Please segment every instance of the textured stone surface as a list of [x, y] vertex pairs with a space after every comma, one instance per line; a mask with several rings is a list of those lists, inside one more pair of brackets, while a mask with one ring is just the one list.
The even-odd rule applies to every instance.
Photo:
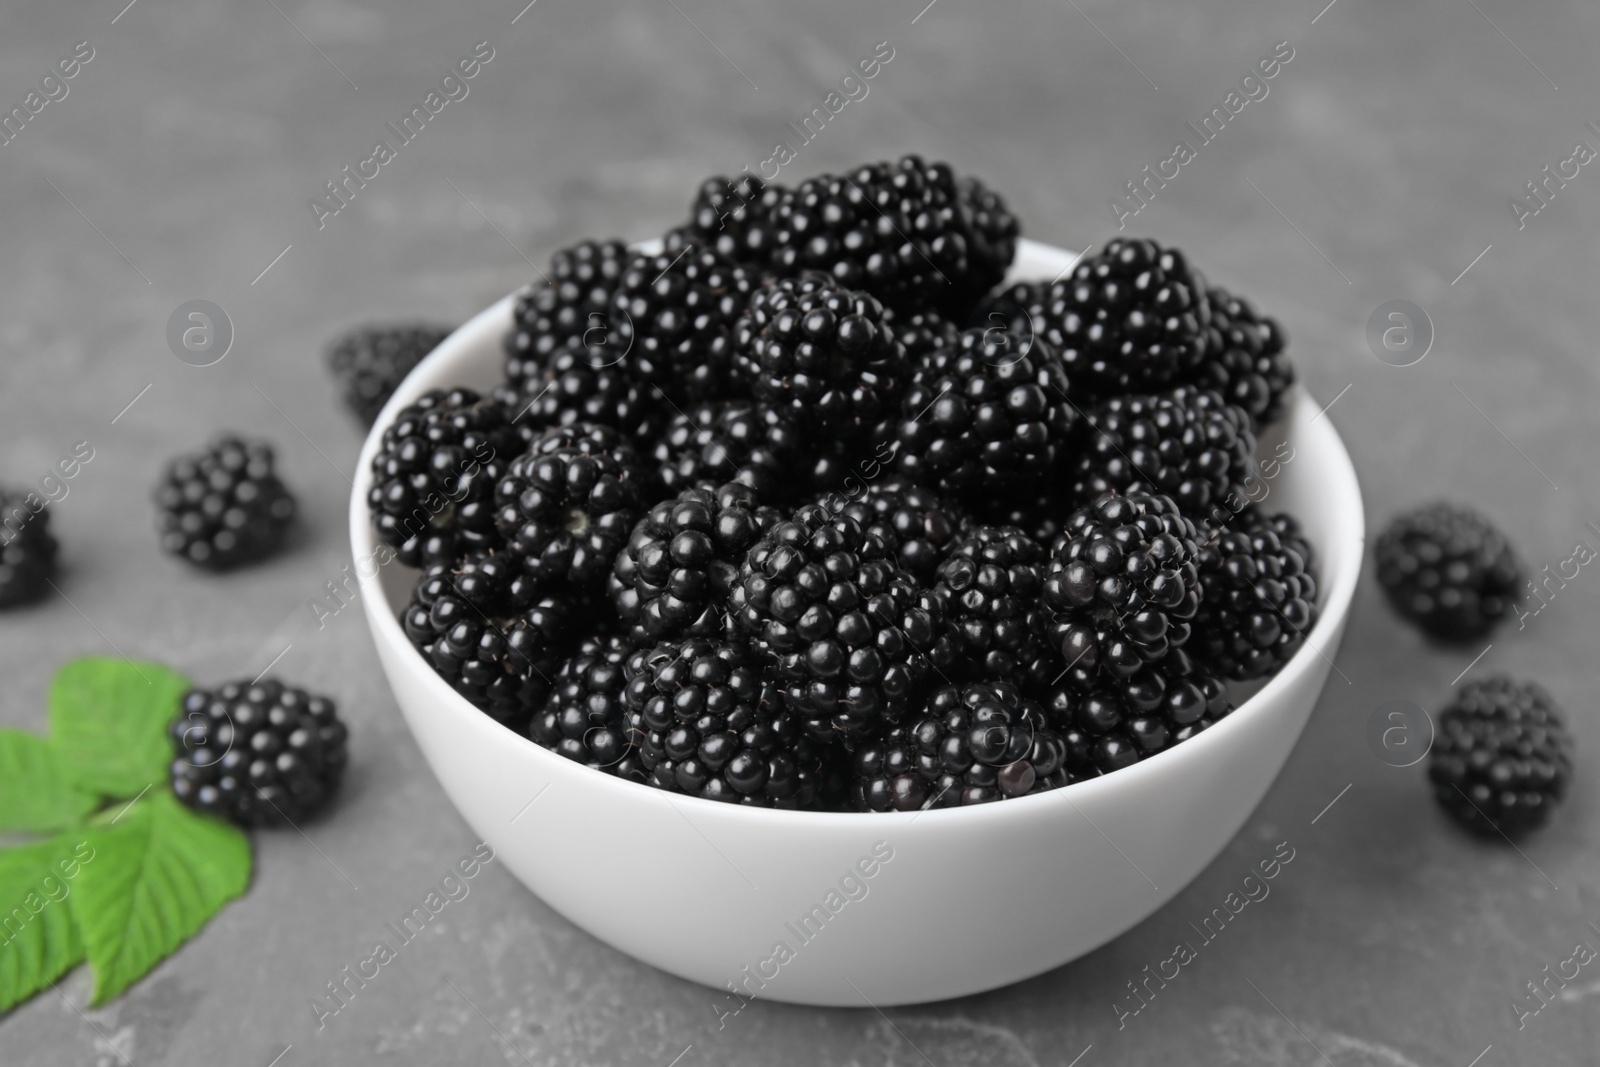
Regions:
[[[1600, 972], [1589, 967], [1519, 1033], [1511, 998], [1600, 922], [1594, 765], [1600, 739], [1589, 705], [1599, 582], [1585, 571], [1520, 632], [1504, 630], [1478, 666], [1541, 678], [1576, 715], [1581, 777], [1554, 826], [1518, 853], [1457, 834], [1427, 800], [1421, 768], [1390, 769], [1365, 746], [1366, 716], [1388, 698], [1436, 707], [1479, 648], [1434, 648], [1395, 620], [1366, 582], [1321, 707], [1279, 782], [1224, 856], [1170, 905], [1112, 945], [1034, 981], [959, 1002], [878, 1013], [754, 1004], [719, 1032], [708, 992], [635, 963], [572, 928], [492, 865], [425, 936], [318, 1034], [305, 1001], [473, 845], [401, 724], [355, 610], [317, 630], [304, 603], [348, 561], [343, 514], [360, 433], [331, 394], [319, 350], [332, 332], [370, 317], [462, 318], [527, 279], [557, 245], [586, 235], [644, 237], [675, 221], [702, 176], [759, 164], [853, 64], [886, 39], [896, 51], [879, 77], [784, 168], [785, 177], [915, 150], [981, 173], [1010, 198], [1032, 236], [1078, 249], [1115, 231], [1107, 199], [1160, 159], [1281, 39], [1295, 58], [1129, 225], [1184, 247], [1215, 280], [1250, 295], [1287, 325], [1304, 379], [1346, 436], [1364, 481], [1371, 527], [1421, 496], [1472, 499], [1502, 523], [1536, 567], [1564, 559], [1600, 510], [1593, 338], [1596, 192], [1588, 166], [1520, 233], [1506, 199], [1565, 158], [1600, 109], [1593, 59], [1600, 9], [1571, 0], [1521, 7], [1500, 0], [1267, 4], [1258, 0], [1070, 4], [680, 0], [592, 4], [504, 0], [210, 4], [181, 0], [92, 5], [11, 4], [0, 39], [0, 102], [8, 108], [81, 39], [95, 57], [0, 155], [7, 261], [0, 271], [0, 478], [27, 482], [84, 438], [97, 452], [54, 513], [66, 560], [64, 598], [0, 619], [0, 723], [38, 726], [50, 670], [66, 656], [101, 651], [171, 659], [199, 678], [251, 677], [290, 644], [278, 671], [338, 697], [354, 729], [352, 774], [336, 813], [306, 832], [260, 835], [254, 887], [124, 998], [85, 1016], [49, 991], [0, 1020], [0, 1058], [10, 1067], [74, 1063], [215, 1064], [322, 1063], [662, 1064], [737, 1064], [1036, 1064], [1099, 1063], [1470, 1064], [1593, 1062]], [[299, 543], [269, 565], [219, 579], [194, 575], [157, 553], [147, 492], [160, 460], [226, 426], [273, 438], [305, 511]], [[496, 52], [480, 77], [320, 232], [304, 204], [485, 38]], [[1283, 839], [1298, 853], [1273, 888], [1120, 1032], [1113, 1000]], [[220, 303], [238, 330], [228, 358], [204, 370], [180, 364], [163, 341], [168, 314], [193, 297]], [[1426, 360], [1403, 370], [1376, 361], [1363, 340], [1368, 314], [1391, 298], [1420, 303], [1439, 334]], [[88, 987], [80, 971], [60, 991], [81, 1007]]]

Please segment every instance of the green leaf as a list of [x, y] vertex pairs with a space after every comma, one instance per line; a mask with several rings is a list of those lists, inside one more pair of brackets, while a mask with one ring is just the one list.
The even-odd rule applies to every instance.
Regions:
[[116, 797], [132, 797], [152, 783], [164, 780], [173, 751], [165, 729], [178, 714], [180, 698], [189, 685], [187, 678], [159, 664], [106, 657], [83, 657], [69, 661], [58, 670], [49, 689], [50, 740], [70, 781], [83, 789]]
[[98, 1004], [121, 992], [189, 938], [229, 900], [243, 893], [251, 876], [251, 852], [247, 836], [235, 826], [189, 810], [164, 788], [152, 791], [116, 816], [114, 821], [84, 831], [96, 855], [78, 877], [70, 899], [95, 977], [93, 999]]
[[79, 859], [88, 849], [74, 855], [74, 845], [83, 842], [83, 836], [75, 834], [0, 850], [0, 1013], [49, 985], [84, 958], [84, 947], [76, 926], [70, 904], [75, 876], [84, 873]]
[[74, 825], [90, 812], [96, 803], [95, 795], [77, 789], [70, 784], [53, 748], [43, 737], [24, 731], [0, 728], [0, 830], [50, 831]]

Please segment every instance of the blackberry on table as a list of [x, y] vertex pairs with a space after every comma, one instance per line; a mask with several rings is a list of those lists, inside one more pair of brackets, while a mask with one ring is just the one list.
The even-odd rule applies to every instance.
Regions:
[[588, 353], [590, 364], [611, 364], [627, 350], [630, 334], [626, 321], [615, 321], [612, 306], [616, 286], [634, 254], [620, 240], [584, 241], [553, 254], [546, 277], [518, 293], [513, 306], [513, 328], [505, 340], [507, 380], [526, 394], [526, 382], [540, 375], [558, 351], [571, 350]]
[[516, 554], [489, 551], [472, 553], [452, 563], [435, 563], [426, 568], [399, 620], [409, 640], [448, 684], [497, 721], [517, 729], [545, 696], [575, 620], [572, 601], [538, 594]]
[[954, 669], [954, 655], [938, 599], [895, 563], [882, 536], [866, 532], [854, 519], [819, 505], [806, 505], [778, 524], [750, 550], [729, 601], [736, 623], [776, 659], [777, 671], [793, 709], [814, 737], [860, 737], [913, 706], [928, 687]]
[[873, 297], [829, 280], [825, 275], [810, 272], [795, 278], [786, 278], [755, 292], [734, 332], [737, 371], [757, 399], [787, 412], [801, 425], [821, 433], [840, 433], [857, 440], [892, 410], [907, 377], [906, 353], [890, 328], [884, 307]]
[[665, 243], [667, 252], [675, 253], [687, 244], [704, 246], [737, 263], [763, 264], [769, 256], [772, 238], [771, 215], [788, 191], [781, 186], [766, 182], [756, 175], [742, 175], [735, 179], [716, 177], [707, 179], [698, 190], [686, 225], [668, 234]]
[[286, 538], [296, 512], [296, 500], [275, 473], [274, 451], [269, 444], [224, 434], [202, 451], [178, 457], [169, 463], [155, 491], [161, 546], [168, 552], [200, 567], [221, 570], [260, 560], [279, 548]]
[[1247, 411], [1256, 429], [1271, 424], [1283, 414], [1283, 398], [1296, 379], [1295, 369], [1285, 350], [1287, 342], [1283, 329], [1276, 320], [1258, 313], [1250, 303], [1216, 286], [1210, 290], [1211, 319], [1205, 357], [1187, 378], [1200, 387], [1216, 391], [1227, 402]]
[[1126, 678], [1185, 644], [1203, 593], [1196, 564], [1198, 554], [1195, 527], [1168, 497], [1139, 492], [1105, 494], [1072, 514], [1051, 549], [1051, 558], [1041, 598], [1047, 644], [1061, 654], [1056, 663], [1076, 679], [1088, 679], [1097, 674]]
[[1397, 516], [1378, 538], [1374, 550], [1379, 582], [1395, 609], [1429, 633], [1448, 640], [1465, 640], [1485, 634], [1514, 609], [1519, 587], [1527, 580], [1522, 565], [1507, 538], [1484, 517], [1470, 508], [1439, 502]]
[[662, 434], [648, 443], [649, 459], [661, 488], [670, 494], [698, 484], [737, 481], [755, 490], [765, 500], [781, 500], [794, 486], [793, 464], [803, 449], [794, 422], [788, 414], [763, 404], [746, 401], [707, 402], [676, 409]]
[[181, 696], [178, 715], [168, 727], [175, 754], [169, 773], [171, 787], [178, 800], [192, 808], [251, 827], [300, 822], [318, 812], [338, 789], [347, 763], [347, 728], [338, 716], [334, 702], [269, 678], [228, 683], [215, 689], [192, 688]]
[[453, 331], [451, 327], [419, 323], [387, 326], [367, 326], [353, 330], [337, 338], [328, 352], [327, 361], [333, 375], [340, 384], [344, 403], [366, 426], [371, 426], [392, 394], [413, 368]]
[[653, 641], [687, 635], [711, 637], [724, 631], [725, 603], [748, 549], [782, 517], [776, 509], [761, 506], [756, 492], [740, 482], [731, 482], [715, 488], [697, 485], [653, 506], [636, 525], [625, 548], [616, 555], [610, 588], [619, 616], [643, 638]]
[[1313, 549], [1297, 521], [1286, 513], [1270, 513], [1252, 504], [1237, 515], [1232, 525], [1201, 548], [1197, 564], [1204, 595], [1193, 623], [1190, 651], [1228, 679], [1247, 680], [1275, 673], [1300, 649], [1318, 617], [1316, 564]]
[[810, 808], [817, 797], [821, 748], [804, 734], [797, 716], [790, 711], [781, 693], [762, 684], [761, 670], [742, 644], [697, 638], [666, 643], [635, 653], [626, 663], [628, 727], [651, 786], [707, 799], [777, 808]]
[[618, 777], [643, 782], [646, 774], [626, 729], [625, 664], [638, 648], [632, 641], [618, 635], [596, 635], [585, 638], [574, 655], [564, 661], [554, 675], [552, 687], [543, 707], [532, 716], [528, 735], [539, 744], [567, 758]]
[[1044, 586], [1047, 563], [1045, 548], [1015, 527], [976, 525], [965, 528], [947, 547], [934, 590], [942, 599], [957, 656], [981, 677], [998, 681], [1021, 678], [1025, 670], [1046, 655], [1036, 607]]
[[902, 399], [895, 458], [898, 471], [921, 484], [968, 496], [991, 497], [1018, 489], [1048, 473], [1067, 445], [1077, 419], [1077, 410], [1067, 399], [1067, 377], [1048, 346], [1036, 340], [1024, 352], [1019, 338], [1004, 330], [971, 330], [962, 334], [958, 354], [940, 374], [915, 382]]
[[934, 692], [918, 716], [857, 748], [853, 758], [852, 805], [858, 811], [906, 811], [977, 804], [1037, 792], [1067, 784], [1067, 744], [1049, 727], [1042, 706], [1025, 698], [1014, 686], [1002, 680], [943, 686]]
[[1544, 825], [1564, 797], [1571, 777], [1574, 740], [1567, 727], [1564, 714], [1546, 690], [1534, 683], [1518, 683], [1502, 675], [1464, 683], [1454, 701], [1439, 714], [1435, 738], [1430, 753], [1429, 776], [1436, 800], [1462, 825], [1481, 834], [1514, 838]]
[[58, 546], [49, 529], [49, 509], [43, 506], [37, 513], [30, 510], [25, 501], [28, 494], [11, 492], [0, 487], [0, 610], [33, 602], [45, 595], [55, 574]]
[[1077, 500], [1090, 500], [1107, 491], [1125, 490], [1139, 483], [1172, 497], [1185, 514], [1202, 519], [1222, 504], [1230, 493], [1241, 489], [1254, 472], [1255, 437], [1250, 418], [1243, 409], [1225, 402], [1218, 393], [1189, 386], [1179, 386], [1158, 394], [1119, 396], [1089, 409], [1083, 429], [1084, 444], [1075, 467], [1073, 493]]
[[751, 272], [710, 248], [698, 247], [635, 257], [621, 276], [613, 302], [619, 318], [631, 324], [631, 345], [622, 363], [649, 389], [657, 388], [675, 399], [693, 401], [739, 394], [732, 334], [756, 284]]

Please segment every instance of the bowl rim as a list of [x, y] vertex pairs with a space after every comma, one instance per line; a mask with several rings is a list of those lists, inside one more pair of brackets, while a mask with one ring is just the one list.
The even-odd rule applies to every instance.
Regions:
[[[684, 794], [668, 794], [581, 765], [492, 720], [440, 677], [408, 640], [382, 584], [383, 567], [355, 568], [373, 641], [394, 647], [425, 680], [430, 696], [443, 712], [469, 730], [489, 723], [506, 742], [531, 754], [534, 764], [547, 768], [552, 780], [580, 770], [596, 789], [620, 790], [619, 799], [653, 803], [657, 792], [698, 812], [759, 828], [775, 825], [818, 829], [880, 825], [888, 829], [925, 818], [937, 825], [986, 825], [990, 820], [1027, 818], [1064, 796], [1073, 801], [1093, 802], [1113, 791], [1140, 788], [1153, 775], [1165, 775], [1181, 761], [1222, 765], [1218, 758], [1234, 734], [1274, 711], [1278, 696], [1315, 667], [1322, 648], [1335, 640], [1348, 615], [1362, 568], [1365, 539], [1364, 502], [1349, 452], [1330, 420], [1316, 432], [1330, 448], [1329, 461], [1343, 486], [1332, 487], [1335, 494], [1347, 490], [1348, 503], [1330, 524], [1343, 564], [1332, 583], [1325, 584], [1318, 620], [1300, 649], [1283, 667], [1225, 717], [1193, 737], [1123, 769], [1051, 790], [994, 803], [913, 811], [872, 813], [781, 810], [715, 801]], [[490, 304], [453, 331], [407, 375], [384, 406], [363, 443], [350, 499], [350, 537], [355, 560], [371, 559], [379, 546], [366, 508], [372, 461], [385, 430], [399, 410], [430, 389], [450, 387], [431, 383], [441, 372], [486, 343], [499, 348], [511, 304], [522, 287]], [[1019, 240], [1018, 254], [1068, 263], [1075, 253], [1024, 238]], [[1301, 384], [1289, 392], [1290, 405], [1282, 421], [1301, 418], [1317, 405]], [[1325, 566], [1333, 556], [1328, 545], [1318, 545]], [[1322, 420], [1320, 411], [1306, 426]]]

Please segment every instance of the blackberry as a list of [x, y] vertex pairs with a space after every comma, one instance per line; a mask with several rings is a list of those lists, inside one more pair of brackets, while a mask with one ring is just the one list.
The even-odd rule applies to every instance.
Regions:
[[805, 505], [773, 528], [750, 550], [729, 600], [735, 622], [772, 654], [791, 705], [814, 736], [856, 738], [869, 732], [883, 719], [892, 720], [914, 705], [932, 681], [954, 668], [954, 656], [938, 599], [892, 560], [882, 535], [866, 531], [853, 519], [818, 505]]
[[675, 253], [685, 245], [699, 245], [713, 250], [724, 257], [739, 263], [763, 263], [769, 257], [772, 235], [770, 216], [787, 192], [782, 186], [771, 184], [754, 175], [743, 175], [735, 179], [717, 177], [706, 179], [691, 206], [689, 222], [683, 227], [668, 234], [665, 243], [668, 252]]
[[1201, 519], [1223, 504], [1228, 495], [1241, 489], [1254, 472], [1255, 436], [1247, 412], [1222, 400], [1218, 393], [1189, 386], [1179, 386], [1158, 394], [1115, 397], [1088, 410], [1083, 432], [1084, 442], [1074, 473], [1073, 498], [1088, 501], [1107, 491], [1125, 490], [1139, 483], [1173, 498], [1185, 514]]
[[707, 486], [685, 489], [673, 498], [654, 505], [635, 527], [626, 547], [617, 554], [609, 587], [619, 615], [641, 639], [653, 641], [688, 635], [707, 637], [722, 633], [725, 602], [748, 549], [782, 517], [775, 509], [760, 506], [757, 493], [741, 483], [733, 482], [714, 488]]
[[523, 561], [511, 553], [473, 552], [455, 562], [431, 564], [424, 572], [399, 620], [408, 638], [448, 684], [497, 721], [516, 729], [545, 696], [573, 620], [570, 602], [538, 595], [523, 571]]
[[976, 804], [1039, 792], [1066, 784], [1067, 744], [1048, 726], [1043, 709], [1006, 682], [993, 681], [944, 686], [933, 693], [917, 719], [859, 747], [853, 758], [852, 804], [860, 811], [905, 811]]
[[1211, 317], [1205, 358], [1187, 378], [1198, 386], [1216, 391], [1229, 403], [1245, 409], [1257, 429], [1275, 422], [1283, 413], [1283, 398], [1296, 379], [1296, 371], [1285, 350], [1287, 339], [1281, 326], [1272, 318], [1258, 314], [1251, 304], [1216, 286], [1209, 291]]
[[895, 459], [899, 471], [916, 482], [967, 496], [991, 497], [1011, 492], [1046, 475], [1066, 447], [1076, 422], [1076, 409], [1067, 399], [1067, 377], [1048, 346], [1036, 341], [1024, 353], [1019, 339], [1008, 331], [972, 329], [962, 334], [959, 353], [941, 373], [913, 384], [902, 400]]
[[805, 735], [780, 693], [763, 685], [759, 668], [741, 644], [691, 638], [682, 642], [668, 642], [636, 653], [626, 662], [628, 727], [651, 786], [707, 799], [787, 809], [811, 807], [817, 798], [821, 749]]
[[906, 353], [890, 328], [884, 308], [874, 297], [832, 282], [822, 274], [809, 272], [797, 278], [786, 278], [755, 292], [735, 330], [736, 367], [756, 398], [791, 414], [800, 425], [824, 434], [841, 434], [857, 440], [891, 411], [907, 376]]
[[640, 380], [679, 400], [695, 401], [738, 394], [732, 331], [747, 307], [754, 284], [750, 272], [710, 248], [696, 247], [652, 256], [636, 255], [620, 279], [613, 302], [620, 318], [631, 324], [631, 345], [624, 363]]
[[495, 547], [500, 542], [493, 523], [493, 485], [522, 444], [504, 405], [465, 389], [431, 391], [401, 411], [383, 434], [381, 446], [372, 463], [373, 481], [367, 498], [379, 539], [394, 547], [401, 562], [414, 567], [448, 561], [469, 550]]
[[450, 327], [421, 323], [386, 326], [369, 326], [353, 330], [336, 339], [327, 355], [328, 366], [340, 386], [345, 404], [367, 426], [371, 426], [394, 391], [415, 366], [453, 331]]
[[1194, 526], [1168, 497], [1135, 492], [1122, 495], [1108, 493], [1071, 514], [1051, 550], [1051, 558], [1040, 602], [1047, 643], [1063, 657], [1054, 662], [1078, 680], [1092, 679], [1095, 673], [1125, 679], [1186, 643], [1202, 592], [1196, 561], [1198, 554]]
[[1224, 681], [1210, 670], [1196, 665], [1182, 649], [1174, 649], [1163, 662], [1145, 668], [1127, 679], [1097, 674], [1086, 687], [1074, 680], [1047, 688], [1044, 701], [1047, 719], [1067, 745], [1066, 769], [1075, 780], [1118, 770], [1196, 735], [1233, 710], [1232, 698]]
[[540, 376], [558, 351], [573, 350], [589, 353], [591, 364], [613, 364], [627, 349], [631, 335], [626, 322], [613, 321], [613, 297], [619, 281], [633, 255], [621, 241], [584, 241], [553, 254], [546, 279], [519, 292], [513, 304], [513, 327], [505, 340], [507, 380], [527, 394], [526, 381]]
[[1211, 310], [1204, 279], [1176, 249], [1164, 249], [1153, 241], [1118, 237], [1110, 240], [1102, 251], [1079, 261], [1067, 278], [1052, 283], [1036, 282], [1018, 284], [989, 300], [984, 307], [1011, 320], [1011, 328], [1025, 336], [1044, 340], [1059, 351], [1069, 375], [1086, 398], [1160, 389], [1199, 367], [1207, 355]]
[[890, 333], [901, 345], [905, 352], [908, 369], [913, 375], [928, 368], [943, 368], [959, 349], [962, 331], [955, 323], [931, 308], [922, 308], [911, 313], [897, 312], [887, 306], [884, 310], [884, 319]]
[[598, 588], [640, 514], [643, 487], [642, 469], [630, 462], [631, 450], [627, 453], [578, 445], [547, 449], [536, 443], [528, 452], [512, 461], [495, 489], [496, 524], [509, 550], [523, 558], [525, 571], [536, 588], [545, 589], [561, 585]]
[[1394, 608], [1430, 634], [1449, 640], [1465, 640], [1485, 634], [1514, 609], [1518, 589], [1526, 580], [1524, 569], [1509, 541], [1487, 519], [1471, 509], [1440, 502], [1397, 516], [1378, 538], [1374, 551], [1379, 581]]
[[625, 665], [637, 647], [626, 638], [612, 635], [586, 637], [575, 654], [561, 664], [543, 708], [533, 715], [528, 734], [537, 743], [581, 764], [630, 780], [644, 782], [645, 770], [626, 731]]
[[737, 481], [752, 488], [763, 500], [781, 500], [794, 478], [792, 467], [801, 450], [798, 433], [790, 416], [770, 406], [745, 401], [706, 402], [676, 411], [662, 434], [650, 443], [649, 457], [661, 488], [670, 494], [698, 484]]
[[655, 405], [652, 392], [635, 380], [626, 362], [603, 362], [610, 354], [598, 358], [583, 349], [562, 349], [541, 366], [530, 363], [515, 402], [517, 426], [559, 427], [581, 422], [611, 426], [632, 437], [646, 423]]
[[868, 291], [896, 308], [939, 307], [961, 322], [974, 301], [1001, 279], [1014, 254], [1016, 227], [1000, 199], [975, 182], [959, 183], [948, 165], [909, 155], [896, 162], [860, 166], [846, 175], [822, 175], [805, 181], [784, 196], [770, 214], [772, 250], [768, 261], [785, 275], [814, 269], [827, 273], [836, 284]]
[[0, 489], [0, 610], [34, 602], [44, 595], [56, 570], [58, 544], [49, 531], [49, 510], [44, 505], [35, 513], [26, 504], [27, 495]]
[[997, 681], [1021, 678], [1025, 668], [1041, 660], [1046, 655], [1036, 609], [1044, 584], [1047, 565], [1045, 548], [1015, 527], [977, 525], [968, 527], [951, 542], [937, 571], [938, 581], [933, 590], [942, 598], [956, 652], [981, 677]]
[[154, 492], [162, 549], [199, 566], [219, 571], [259, 560], [281, 547], [296, 513], [296, 501], [274, 472], [274, 451], [269, 444], [224, 434], [204, 450], [171, 460]]
[[176, 752], [169, 771], [171, 788], [178, 799], [190, 807], [249, 827], [299, 822], [317, 813], [338, 789], [347, 763], [347, 728], [339, 718], [333, 701], [270, 679], [227, 683], [213, 690], [193, 688], [184, 693], [168, 732]]
[[1561, 709], [1541, 686], [1497, 676], [1465, 683], [1453, 702], [1439, 715], [1435, 739], [1430, 752], [1429, 776], [1436, 800], [1461, 824], [1478, 833], [1514, 838], [1544, 825], [1564, 797], [1571, 777], [1574, 743]]
[[1202, 547], [1197, 563], [1204, 595], [1193, 623], [1192, 651], [1219, 672], [1234, 680], [1248, 680], [1277, 672], [1302, 646], [1317, 617], [1317, 582], [1314, 552], [1298, 523], [1288, 514], [1272, 514], [1252, 505], [1239, 513], [1233, 526]]
[[845, 493], [838, 494], [842, 501], [826, 497], [822, 502], [854, 519], [868, 534], [881, 537], [890, 547], [897, 564], [921, 581], [930, 578], [942, 558], [945, 547], [961, 527], [965, 515], [956, 505], [941, 498], [937, 493], [900, 476], [889, 476], [865, 482], [864, 486], [847, 497]]

